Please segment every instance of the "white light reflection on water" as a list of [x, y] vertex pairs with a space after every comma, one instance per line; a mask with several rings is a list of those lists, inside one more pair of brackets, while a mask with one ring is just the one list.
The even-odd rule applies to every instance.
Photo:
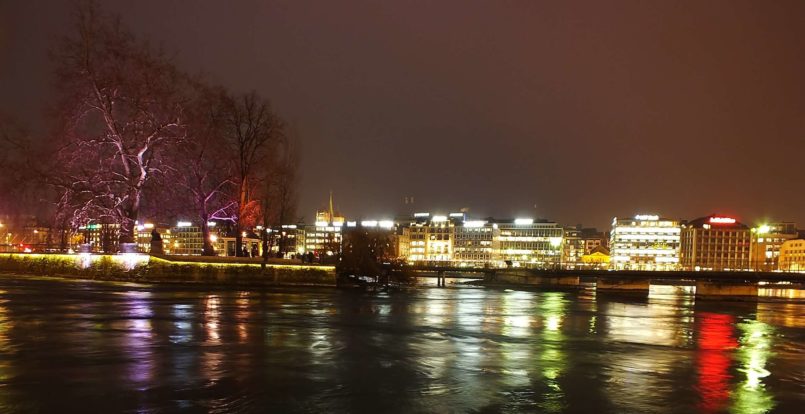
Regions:
[[236, 312], [235, 317], [237, 321], [237, 328], [238, 338], [240, 343], [246, 343], [249, 337], [248, 328], [249, 319], [251, 315], [249, 300], [250, 293], [246, 291], [238, 292], [238, 297], [235, 302], [236, 304]]
[[218, 345], [221, 345], [220, 330], [220, 319], [221, 313], [219, 296], [210, 294], [205, 298], [204, 313], [204, 323], [206, 338], [206, 345], [203, 349], [201, 357], [202, 370], [207, 380], [208, 386], [214, 386], [221, 378], [224, 374], [222, 364], [225, 358]]
[[[352, 412], [730, 412], [750, 414], [769, 411], [796, 412], [802, 384], [803, 304], [771, 303], [750, 304], [719, 301], [695, 302], [664, 287], [638, 299], [601, 295], [594, 297], [568, 292], [521, 292], [454, 288], [380, 294], [332, 290], [257, 291], [219, 290], [162, 286], [130, 292], [130, 287], [95, 285], [79, 290], [72, 284], [46, 280], [21, 288], [0, 285], [0, 380], [0, 412], [28, 411], [75, 412], [90, 406], [104, 412], [170, 412], [185, 408], [191, 411]], [[81, 399], [73, 393], [81, 387]]]
[[153, 311], [151, 307], [151, 293], [147, 291], [129, 291], [125, 293], [126, 300], [125, 304], [126, 308], [127, 323], [124, 349], [131, 361], [129, 368], [129, 379], [141, 390], [146, 389], [154, 377], [153, 340], [153, 330], [152, 325]]
[[191, 319], [193, 319], [192, 304], [172, 304], [172, 311], [173, 325], [175, 329], [175, 333], [173, 333], [168, 337], [172, 343], [187, 343], [193, 340]]

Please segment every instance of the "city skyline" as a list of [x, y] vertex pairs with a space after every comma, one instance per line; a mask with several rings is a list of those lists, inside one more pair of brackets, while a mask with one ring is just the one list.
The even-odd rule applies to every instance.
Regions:
[[[803, 153], [805, 129], [797, 119], [805, 107], [804, 57], [794, 39], [803, 38], [805, 28], [795, 20], [805, 5], [789, 1], [758, 9], [748, 2], [641, 5], [572, 3], [490, 7], [479, 3], [436, 4], [420, 7], [367, 3], [302, 5], [244, 1], [222, 11], [207, 1], [188, 11], [178, 2], [109, 2], [103, 7], [119, 15], [132, 30], [164, 48], [184, 70], [203, 73], [235, 90], [255, 89], [268, 97], [297, 130], [302, 142], [299, 214], [308, 219], [332, 188], [342, 210], [368, 217], [398, 209], [406, 196], [416, 198], [415, 210], [434, 210], [441, 206], [467, 207], [476, 216], [540, 216], [563, 222], [605, 227], [612, 217], [597, 212], [659, 211], [677, 218], [717, 212], [743, 218], [805, 222], [805, 194], [787, 184], [799, 175], [795, 158], [777, 155]], [[20, 118], [36, 132], [48, 131], [43, 113], [49, 105], [48, 51], [69, 25], [69, 3], [7, 2], [0, 6], [3, 27], [0, 110]], [[180, 10], [188, 19], [173, 19]]]

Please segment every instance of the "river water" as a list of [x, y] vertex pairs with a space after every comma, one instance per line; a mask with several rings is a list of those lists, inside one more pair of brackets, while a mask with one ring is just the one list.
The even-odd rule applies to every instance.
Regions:
[[594, 290], [574, 293], [509, 291], [467, 287], [440, 288], [424, 287], [409, 293], [375, 294], [329, 289], [243, 290], [164, 285], [159, 286], [5, 277], [0, 277], [0, 412], [313, 412], [317, 413], [352, 412], [594, 412], [598, 413], [705, 412], [802, 412], [805, 396], [805, 305], [792, 303], [755, 303], [696, 301], [686, 288], [653, 287], [648, 298], [596, 296]]

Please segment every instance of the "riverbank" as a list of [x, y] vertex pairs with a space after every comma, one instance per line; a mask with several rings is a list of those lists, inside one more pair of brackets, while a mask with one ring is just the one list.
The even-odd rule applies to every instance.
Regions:
[[306, 265], [292, 263], [279, 265], [275, 260], [265, 265], [254, 261], [246, 262], [222, 261], [204, 262], [172, 256], [163, 256], [159, 257], [139, 254], [104, 255], [32, 254], [9, 253], [0, 255], [0, 272], [19, 275], [28, 275], [51, 276], [73, 279], [83, 279], [128, 282], [155, 283], [176, 283], [259, 286], [317, 286], [336, 287], [336, 275], [334, 266]]

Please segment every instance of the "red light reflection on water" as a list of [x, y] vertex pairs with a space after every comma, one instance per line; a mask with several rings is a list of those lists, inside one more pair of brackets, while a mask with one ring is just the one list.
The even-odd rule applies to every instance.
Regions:
[[734, 317], [730, 315], [704, 312], [698, 315], [698, 346], [699, 350], [697, 358], [698, 386], [701, 400], [698, 407], [705, 412], [712, 412], [723, 411], [726, 407], [730, 396], [729, 385], [730, 375], [728, 371], [731, 363], [731, 350], [735, 349], [738, 344], [734, 334]]

